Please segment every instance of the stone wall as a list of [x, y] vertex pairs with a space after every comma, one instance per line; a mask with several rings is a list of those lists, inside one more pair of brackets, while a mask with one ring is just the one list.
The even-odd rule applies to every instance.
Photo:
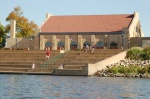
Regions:
[[14, 46], [13, 44], [11, 48], [14, 49], [24, 49], [28, 48], [34, 50], [35, 45], [34, 47], [34, 45], [35, 39], [30, 40], [30, 38], [16, 38], [15, 41]]
[[120, 53], [108, 58], [94, 64], [88, 64], [86, 68], [88, 69], [88, 75], [92, 75], [98, 71], [98, 70], [102, 70], [106, 68], [108, 67], [106, 66], [119, 62], [121, 60], [125, 59], [126, 55], [126, 51], [124, 51]]
[[[104, 43], [105, 45], [104, 47], [109, 49], [110, 47], [110, 43], [113, 41], [117, 43], [117, 48], [120, 49], [122, 48], [122, 36], [121, 34], [111, 35], [89, 35], [91, 34], [87, 35], [76, 35], [78, 34], [74, 35], [76, 34], [72, 35], [68, 35], [64, 34], [63, 36], [63, 34], [59, 35], [44, 35], [40, 34], [40, 50], [44, 50], [45, 48], [45, 43], [48, 42], [53, 43], [52, 50], [57, 50], [57, 46], [60, 41], [65, 43], [65, 50], [69, 50], [70, 49], [70, 45], [71, 41], [73, 41], [77, 43], [78, 45], [79, 43], [82, 50], [84, 42], [88, 41], [89, 43], [90, 41], [91, 46], [93, 45], [97, 45], [95, 44], [100, 41]], [[124, 48], [127, 49], [128, 45], [126, 43], [127, 41], [126, 40], [128, 39], [124, 39]]]
[[[130, 39], [130, 48], [133, 47], [143, 47], [147, 45], [149, 45], [150, 46], [150, 37], [133, 37], [131, 38]], [[146, 43], [145, 41], [149, 41], [149, 42]]]

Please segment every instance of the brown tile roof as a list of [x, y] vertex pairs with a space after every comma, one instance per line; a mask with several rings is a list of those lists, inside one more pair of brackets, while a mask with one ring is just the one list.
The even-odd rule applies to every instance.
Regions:
[[43, 24], [41, 28], [41, 32], [113, 32], [120, 31], [123, 29], [121, 28], [127, 27], [129, 26], [134, 16], [133, 14], [122, 14], [120, 15], [87, 15], [71, 16], [52, 16]]

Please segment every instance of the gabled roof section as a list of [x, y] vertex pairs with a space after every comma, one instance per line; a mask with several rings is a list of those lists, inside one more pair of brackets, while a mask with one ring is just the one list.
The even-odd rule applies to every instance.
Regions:
[[128, 28], [134, 16], [133, 14], [121, 14], [119, 15], [88, 15], [70, 16], [52, 16], [43, 24], [41, 28], [41, 32], [46, 33], [56, 33], [67, 32], [65, 33], [72, 32], [104, 32], [118, 32], [122, 31], [122, 28]]

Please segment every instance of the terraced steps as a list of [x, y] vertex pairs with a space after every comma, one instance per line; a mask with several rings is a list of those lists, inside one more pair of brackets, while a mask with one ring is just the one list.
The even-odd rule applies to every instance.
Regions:
[[[102, 49], [98, 50], [94, 50], [94, 52], [90, 52], [85, 53], [82, 51], [71, 51], [60, 59], [59, 59], [55, 62], [51, 64], [51, 63], [45, 66], [45, 65], [43, 66], [42, 64], [47, 61], [50, 61], [60, 54], [60, 52], [58, 51], [51, 51], [51, 53], [50, 60], [45, 59], [46, 51], [42, 51], [34, 50], [36, 51], [30, 50], [32, 51], [24, 50], [16, 50], [0, 51], [0, 73], [6, 73], [31, 74], [45, 74], [64, 75], [85, 75], [87, 71], [86, 69], [86, 65], [89, 63], [95, 63], [119, 53], [123, 51], [124, 50], [118, 49], [110, 49], [104, 50], [106, 49]], [[64, 64], [64, 68], [62, 69], [58, 69], [60, 65], [60, 64]], [[35, 69], [32, 69], [32, 65], [34, 61], [35, 67]]]
[[[33, 73], [38, 74], [38, 73], [41, 74], [52, 74], [54, 71], [54, 69], [47, 68], [45, 69], [46, 68], [41, 68], [41, 64], [46, 60], [46, 51], [38, 51], [28, 50], [30, 51], [26, 50], [25, 51], [23, 50], [0, 50], [0, 73], [17, 73], [21, 74], [19, 73], [28, 74], [35, 74]], [[51, 53], [52, 53], [50, 57], [54, 57], [54, 56], [59, 54], [59, 51], [51, 51]], [[32, 69], [33, 61], [35, 65], [35, 69]]]
[[[55, 69], [55, 74], [58, 75], [75, 75], [75, 73], [77, 73], [76, 75], [85, 75], [86, 71], [87, 71], [86, 69], [86, 65], [89, 63], [93, 64], [100, 61], [112, 56], [117, 54], [125, 50], [117, 49], [118, 50], [114, 49], [116, 50], [97, 50], [93, 52], [89, 52], [85, 53], [82, 51], [73, 51], [69, 52], [69, 54], [64, 56], [62, 59], [48, 66], [50, 69], [50, 67]], [[64, 68], [63, 69], [59, 69], [57, 68], [61, 65], [59, 64], [64, 64]]]

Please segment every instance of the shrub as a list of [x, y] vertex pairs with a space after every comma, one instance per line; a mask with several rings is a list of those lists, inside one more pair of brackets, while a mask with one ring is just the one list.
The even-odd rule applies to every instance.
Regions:
[[126, 74], [131, 74], [129, 73], [134, 74], [146, 74], [150, 73], [150, 66], [148, 67], [143, 67], [145, 68], [138, 66], [131, 66], [123, 67], [125, 66], [120, 66], [116, 67], [118, 66], [113, 66], [112, 68], [108, 69], [108, 72], [111, 73], [115, 74], [119, 73]]
[[142, 49], [135, 47], [136, 48], [132, 48], [127, 51], [126, 57], [130, 59], [143, 60], [143, 53], [144, 53]]
[[118, 68], [115, 66], [114, 66], [107, 71], [114, 74], [116, 74], [118, 73]]
[[148, 68], [148, 72], [150, 75], [150, 65]]
[[124, 73], [124, 71], [125, 71], [123, 66], [118, 66], [119, 70], [117, 71], [120, 73]]
[[146, 60], [150, 59], [150, 46], [146, 46], [148, 47], [145, 47], [143, 51], [144, 51], [143, 58], [145, 60]]
[[145, 46], [147, 47], [144, 47], [143, 51], [144, 49], [144, 52], [146, 52], [150, 51], [150, 46]]

